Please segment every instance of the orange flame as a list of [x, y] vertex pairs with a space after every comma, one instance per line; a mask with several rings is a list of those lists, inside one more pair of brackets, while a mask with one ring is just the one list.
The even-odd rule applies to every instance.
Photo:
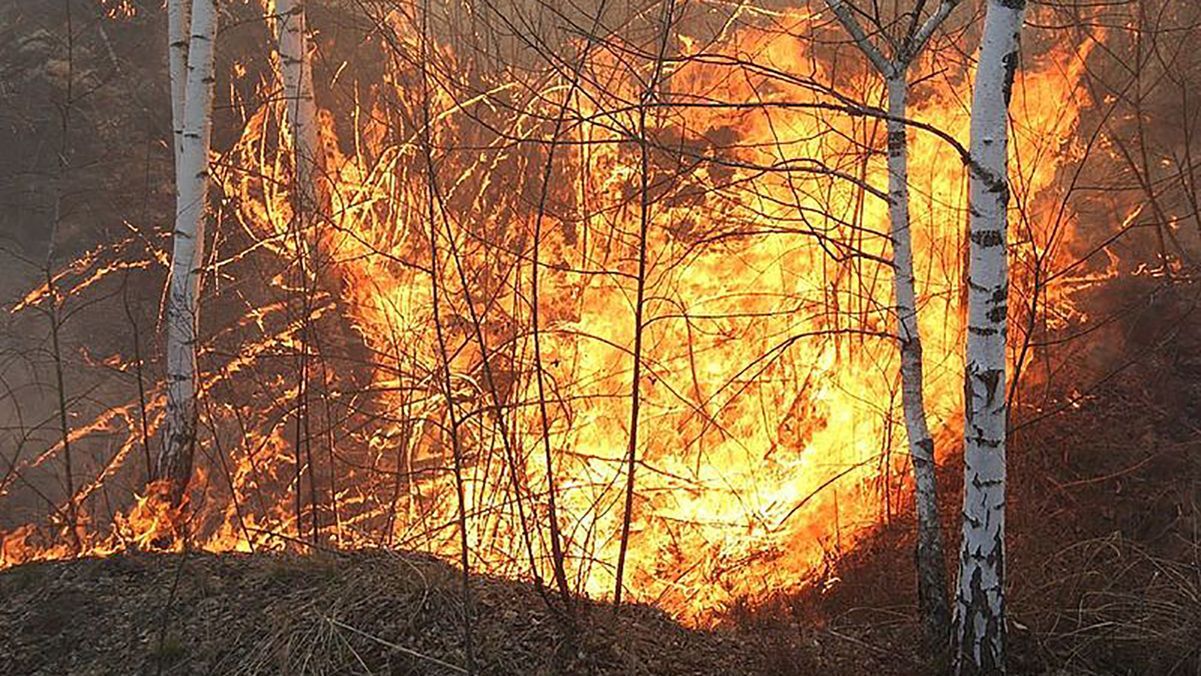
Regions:
[[[550, 577], [548, 473], [552, 473], [569, 579], [583, 592], [602, 597], [613, 591], [629, 425], [640, 162], [631, 135], [640, 80], [628, 54], [612, 46], [591, 53], [556, 152], [540, 242], [532, 242], [547, 127], [568, 87], [559, 81], [505, 119], [488, 101], [514, 101], [524, 89], [502, 80], [485, 94], [443, 78], [432, 84], [430, 117], [437, 186], [432, 207], [420, 130], [379, 103], [355, 110], [347, 125], [321, 114], [331, 210], [304, 237], [295, 236], [288, 155], [277, 140], [281, 108], [268, 104], [254, 114], [226, 163], [241, 167], [220, 177], [255, 245], [288, 264], [312, 244], [323, 266], [308, 322], [344, 314], [368, 356], [350, 367], [327, 354], [325, 431], [308, 433], [329, 460], [322, 526], [337, 546], [400, 545], [458, 557], [457, 500], [450, 466], [454, 434], [464, 453], [464, 497], [473, 569], [502, 575]], [[626, 584], [634, 595], [695, 621], [737, 599], [797, 585], [887, 516], [907, 487], [896, 350], [891, 331], [886, 204], [848, 178], [880, 188], [887, 182], [884, 162], [882, 121], [822, 109], [826, 96], [801, 82], [835, 82], [871, 102], [882, 98], [876, 77], [839, 74], [811, 54], [802, 39], [813, 17], [781, 14], [790, 31], [746, 27], [728, 32], [702, 56], [691, 52], [700, 41], [681, 36], [675, 49], [694, 55], [671, 66], [649, 119], [651, 205], [638, 469]], [[187, 518], [155, 484], [93, 549], [179, 547], [189, 517], [196, 546], [219, 551], [284, 546], [279, 536], [307, 529], [294, 501], [319, 468], [301, 459], [297, 431], [264, 414], [232, 449], [218, 479], [193, 482], [204, 498]], [[944, 141], [917, 130], [910, 133], [912, 213], [928, 412], [942, 454], [955, 445], [962, 393], [962, 258], [966, 187], [963, 168]], [[1078, 87], [1085, 57], [1069, 44], [1023, 65], [1014, 100], [1014, 190], [1033, 239], [1013, 249], [1017, 288], [1034, 254], [1054, 253], [1071, 229], [1053, 237], [1041, 226], [1053, 208], [1060, 171], [1082, 153], [1073, 140], [1086, 99]], [[306, 326], [283, 301], [248, 312], [230, 332], [251, 337], [204, 382], [207, 393], [311, 342]], [[970, 72], [917, 85], [910, 115], [967, 143]], [[548, 392], [550, 467], [544, 462], [529, 306], [533, 247], [540, 247], [540, 342]], [[320, 379], [268, 371], [273, 410], [289, 411]], [[415, 74], [396, 65], [375, 91], [416, 110], [421, 103]], [[3, 540], [4, 565], [28, 559], [33, 531], [20, 528]], [[435, 323], [446, 329], [451, 392], [444, 391]], [[271, 279], [286, 297], [302, 286], [291, 269]], [[244, 416], [235, 404], [220, 404], [212, 415], [228, 425]], [[335, 408], [357, 423], [334, 435]], [[434, 308], [430, 269], [438, 269], [441, 300]], [[346, 373], [359, 367], [368, 375], [358, 390]], [[429, 258], [432, 209], [439, 259]], [[1042, 289], [1067, 308], [1067, 290]], [[71, 555], [43, 549], [36, 558]]]

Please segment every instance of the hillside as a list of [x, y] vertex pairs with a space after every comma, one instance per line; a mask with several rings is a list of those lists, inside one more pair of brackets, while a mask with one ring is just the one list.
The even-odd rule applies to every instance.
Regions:
[[[426, 557], [384, 551], [310, 557], [193, 554], [173, 556], [134, 555], [23, 566], [0, 575], [0, 671], [7, 674], [112, 674], [119, 673], [222, 674], [288, 673], [293, 674], [456, 674], [466, 666], [462, 627], [461, 578], [448, 566]], [[579, 600], [577, 628], [552, 613], [532, 586], [493, 579], [473, 580], [473, 651], [480, 674], [770, 674], [821, 666], [813, 647], [773, 642], [769, 636], [689, 631], [649, 607], [628, 607], [615, 619], [611, 607]]]

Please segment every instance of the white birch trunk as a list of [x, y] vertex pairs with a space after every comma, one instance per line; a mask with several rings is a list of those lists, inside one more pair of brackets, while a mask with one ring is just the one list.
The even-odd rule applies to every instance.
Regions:
[[190, 0], [168, 0], [167, 7], [168, 35], [168, 56], [170, 89], [172, 112], [172, 139], [175, 164], [177, 168], [182, 156], [185, 94], [187, 71], [188, 41], [188, 32], [190, 24]]
[[319, 178], [320, 164], [320, 152], [310, 55], [308, 45], [306, 15], [303, 0], [276, 0], [277, 18], [278, 48], [285, 107], [285, 126], [292, 145], [296, 174], [295, 179], [301, 208], [307, 211], [316, 207], [315, 181]]
[[[317, 183], [322, 174], [322, 161], [304, 0], [275, 0], [275, 19], [280, 77], [284, 102], [283, 127], [285, 143], [290, 146], [293, 169], [291, 190], [292, 220], [289, 231], [296, 248], [296, 268], [300, 277], [299, 291], [303, 326], [299, 334], [297, 364], [299, 384], [296, 427], [297, 471], [296, 478], [298, 530], [301, 522], [300, 510], [301, 464], [308, 465], [313, 537], [316, 542], [320, 528], [317, 512], [320, 502], [311, 455], [312, 440], [309, 435], [310, 365], [309, 323], [311, 318], [311, 299], [317, 274], [319, 247], [316, 230], [312, 230], [323, 207]], [[308, 463], [302, 463], [299, 456], [308, 453]]]
[[180, 501], [191, 474], [196, 432], [196, 359], [197, 299], [203, 256], [205, 207], [209, 188], [209, 158], [214, 77], [214, 46], [217, 22], [215, 0], [193, 0], [188, 38], [186, 81], [184, 92], [181, 146], [176, 169], [177, 183], [177, 203], [167, 315], [167, 401], [163, 445], [156, 469], [156, 478], [169, 481], [172, 500]]
[[915, 21], [891, 61], [874, 45], [851, 8], [842, 0], [827, 0], [827, 4], [858, 47], [885, 80], [888, 103], [887, 139], [889, 184], [889, 231], [893, 246], [894, 292], [902, 390], [902, 404], [910, 456], [914, 470], [917, 535], [916, 557], [919, 611], [927, 638], [940, 649], [946, 644], [950, 623], [943, 541], [939, 519], [934, 445], [928, 428], [923, 395], [923, 355], [917, 313], [916, 292], [909, 206], [907, 155], [907, 126], [908, 68], [960, 0], [942, 0], [933, 14], [919, 27]]
[[1006, 452], [1006, 324], [1008, 283], [1007, 260], [1007, 136], [1008, 106], [1019, 57], [1019, 40], [1026, 0], [988, 0], [973, 96], [970, 140], [968, 326], [966, 343], [964, 451], [965, 467], [962, 535], [954, 623], [955, 673], [966, 675], [1005, 673], [1004, 562]]
[[929, 638], [945, 646], [950, 621], [944, 553], [939, 519], [933, 442], [928, 428], [923, 395], [923, 354], [918, 322], [912, 240], [910, 228], [907, 157], [907, 130], [904, 121], [907, 111], [908, 84], [904, 67], [897, 67], [897, 73], [886, 80], [888, 99], [887, 143], [888, 151], [890, 232], [893, 246], [894, 287], [899, 345], [903, 411], [910, 455], [914, 471], [917, 530], [916, 554], [919, 610]]

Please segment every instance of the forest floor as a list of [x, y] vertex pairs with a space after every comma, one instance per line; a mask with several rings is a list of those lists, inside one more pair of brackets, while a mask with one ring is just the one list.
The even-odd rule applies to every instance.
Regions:
[[[1065, 380], [1096, 383], [1087, 389], [1047, 394], [1015, 417], [1011, 455], [1007, 574], [1012, 674], [1201, 674], [1201, 410], [1201, 326], [1178, 294], [1147, 306], [1095, 341], [1111, 353], [1083, 355]], [[0, 573], [0, 674], [257, 674], [455, 674], [468, 665], [462, 630], [461, 576], [453, 567], [422, 555], [377, 551], [314, 555], [139, 554], [26, 565]], [[914, 610], [911, 516], [900, 513], [836, 562], [836, 582], [726, 611], [712, 632], [687, 629], [651, 607], [629, 606], [616, 616], [609, 606], [577, 598], [573, 623], [528, 584], [481, 577], [472, 578], [474, 667], [481, 674], [916, 674], [938, 671], [919, 639]], [[953, 459], [942, 466], [943, 508], [948, 540], [956, 542], [961, 469]], [[957, 549], [949, 547], [948, 573]]]
[[[461, 576], [454, 568], [427, 556], [380, 551], [312, 556], [208, 554], [157, 555], [141, 554], [26, 565], [0, 575], [0, 674], [107, 674], [130, 673], [193, 674], [457, 674], [468, 665], [463, 638]], [[530, 584], [476, 577], [472, 582], [474, 668], [480, 674], [722, 674], [861, 673], [873, 666], [859, 645], [829, 634], [827, 646], [813, 637], [803, 644], [800, 634], [688, 630], [648, 606], [628, 606], [616, 617], [611, 606], [577, 599], [575, 626], [549, 607]]]

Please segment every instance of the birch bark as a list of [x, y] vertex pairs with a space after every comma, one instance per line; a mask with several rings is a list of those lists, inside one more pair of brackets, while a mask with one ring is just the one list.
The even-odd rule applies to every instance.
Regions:
[[[173, 101], [173, 110], [182, 110], [183, 114], [176, 167], [177, 203], [166, 319], [167, 341], [167, 399], [163, 446], [156, 467], [156, 478], [168, 481], [172, 501], [181, 501], [191, 475], [196, 433], [196, 361], [197, 298], [204, 251], [205, 209], [209, 187], [209, 158], [213, 91], [214, 47], [217, 25], [216, 0], [193, 0], [187, 42], [186, 81], [182, 87], [183, 101]], [[172, 86], [173, 99], [182, 89], [173, 79]], [[188, 9], [173, 0], [177, 11]], [[178, 49], [173, 41], [171, 49], [173, 55]], [[172, 62], [172, 76], [177, 72]]]
[[910, 456], [914, 470], [917, 534], [916, 555], [919, 611], [927, 637], [936, 645], [943, 646], [949, 633], [950, 621], [943, 540], [939, 518], [933, 441], [929, 431], [923, 397], [923, 366], [922, 345], [918, 321], [908, 187], [907, 101], [909, 92], [908, 70], [932, 35], [961, 0], [943, 0], [932, 14], [919, 26], [916, 15], [892, 59], [886, 57], [870, 39], [853, 12], [843, 0], [827, 0], [827, 4], [856, 45], [885, 80], [887, 99], [887, 149], [889, 181], [889, 231], [893, 249], [893, 285], [902, 389], [902, 404]]
[[[298, 289], [302, 326], [298, 336], [297, 372], [298, 376], [296, 431], [296, 471], [295, 480], [297, 525], [301, 525], [301, 479], [303, 466], [308, 468], [313, 537], [317, 539], [320, 526], [318, 511], [320, 500], [315, 473], [317, 464], [313, 461], [310, 408], [314, 354], [310, 341], [312, 306], [320, 251], [314, 226], [323, 210], [317, 183], [321, 176], [322, 161], [304, 0], [275, 0], [275, 22], [280, 75], [284, 101], [283, 129], [286, 142], [290, 144], [293, 167], [291, 203], [293, 214], [290, 230], [296, 250], [296, 268], [299, 278]], [[334, 476], [332, 460], [330, 466], [330, 504], [334, 504]]]
[[914, 475], [917, 528], [916, 556], [919, 610], [927, 636], [944, 646], [950, 623], [944, 550], [939, 517], [933, 441], [928, 428], [923, 393], [923, 350], [918, 322], [915, 279], [909, 207], [906, 124], [908, 85], [903, 68], [897, 68], [901, 72], [887, 79], [888, 107], [887, 137], [888, 153], [890, 234], [893, 242], [894, 296], [896, 308], [902, 392], [902, 406]]
[[1004, 564], [1006, 455], [1006, 330], [1008, 279], [1007, 262], [1007, 209], [1009, 186], [1007, 178], [1008, 106], [1019, 59], [1019, 42], [1026, 0], [988, 0], [973, 95], [970, 133], [968, 329], [966, 342], [964, 452], [965, 466], [962, 535], [954, 619], [954, 655], [956, 675], [999, 674], [1005, 673]]
[[319, 141], [311, 64], [307, 34], [307, 20], [304, 0], [276, 0], [277, 17], [278, 48], [285, 105], [285, 123], [293, 148], [297, 187], [301, 201], [300, 206], [306, 210], [315, 208], [315, 182], [319, 176]]
[[168, 57], [172, 118], [174, 160], [177, 168], [182, 154], [185, 92], [187, 74], [188, 34], [190, 23], [190, 0], [168, 0], [167, 7], [168, 35]]

